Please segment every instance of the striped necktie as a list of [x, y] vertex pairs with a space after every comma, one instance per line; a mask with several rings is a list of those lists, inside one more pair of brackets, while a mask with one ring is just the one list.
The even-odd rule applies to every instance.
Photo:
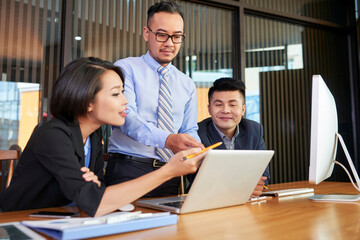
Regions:
[[[173, 126], [172, 103], [171, 92], [169, 87], [168, 78], [168, 68], [160, 66], [157, 71], [161, 74], [160, 79], [159, 97], [158, 110], [158, 128], [174, 133]], [[166, 162], [173, 156], [173, 152], [169, 149], [165, 148], [157, 148], [156, 151], [158, 155], [163, 159], [161, 160]]]

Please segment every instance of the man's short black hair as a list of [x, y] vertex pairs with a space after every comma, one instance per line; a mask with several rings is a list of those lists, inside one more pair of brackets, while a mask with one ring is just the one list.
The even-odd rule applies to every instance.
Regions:
[[94, 57], [89, 57], [87, 58], [83, 57], [74, 60], [67, 65], [62, 71], [53, 88], [50, 104], [51, 113], [54, 117], [66, 120], [71, 123], [75, 123], [78, 116], [86, 116], [90, 102], [94, 100], [95, 95], [103, 88], [100, 80], [102, 74], [107, 70], [111, 70], [118, 74], [124, 84], [124, 76], [122, 71], [119, 67], [115, 66], [110, 62]]
[[245, 104], [245, 84], [243, 81], [231, 78], [221, 78], [214, 81], [213, 86], [209, 89], [208, 96], [209, 105], [214, 92], [217, 91], [239, 91], [244, 99], [243, 99]]
[[181, 16], [184, 21], [183, 11], [182, 13], [180, 6], [175, 3], [174, 1], [163, 1], [161, 2], [156, 3], [149, 8], [147, 12], [147, 24], [149, 23], [149, 19], [156, 13], [158, 12], [177, 13]]

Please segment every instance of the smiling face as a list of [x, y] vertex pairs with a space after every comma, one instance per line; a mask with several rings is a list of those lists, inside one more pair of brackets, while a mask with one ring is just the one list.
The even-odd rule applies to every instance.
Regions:
[[[163, 66], [168, 65], [176, 56], [181, 48], [181, 44], [174, 44], [170, 38], [165, 42], [158, 42], [155, 37], [155, 34], [150, 31], [147, 27], [143, 27], [143, 34], [144, 40], [148, 43], [148, 47], [149, 53], [157, 62]], [[183, 35], [183, 25], [184, 25], [182, 17], [177, 13], [157, 12], [149, 19], [148, 26], [151, 30], [157, 33], [163, 33], [171, 35]]]
[[211, 116], [214, 123], [220, 131], [226, 135], [230, 139], [233, 137], [236, 127], [240, 122], [245, 113], [245, 109], [246, 109], [244, 101], [244, 96], [238, 91], [214, 91], [213, 95], [208, 106], [208, 111]]
[[90, 104], [88, 108], [88, 117], [101, 125], [106, 124], [118, 126], [123, 125], [125, 122], [126, 113], [125, 112], [126, 108], [127, 100], [123, 93], [123, 83], [120, 78], [118, 74], [111, 70], [106, 70], [100, 77], [102, 89], [95, 95], [94, 100]]

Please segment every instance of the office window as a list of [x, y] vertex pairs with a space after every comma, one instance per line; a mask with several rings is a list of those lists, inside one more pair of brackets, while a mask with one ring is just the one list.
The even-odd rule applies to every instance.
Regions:
[[[82, 56], [94, 56], [113, 61], [131, 56], [139, 56], [146, 53], [147, 47], [142, 35], [142, 29], [146, 24], [146, 11], [153, 3], [159, 1], [139, 0], [130, 1], [124, 0], [101, 0], [97, 1], [91, 0], [80, 1], [74, 0], [72, 35], [72, 46], [71, 53], [72, 59]], [[207, 107], [207, 93], [209, 85], [217, 78], [227, 76], [231, 77], [233, 70], [232, 62], [233, 56], [233, 25], [233, 11], [197, 4], [185, 1], [177, 1], [184, 13], [185, 23], [184, 30], [187, 36], [180, 51], [173, 64], [193, 79], [197, 86], [199, 109], [199, 121], [208, 116]]]
[[263, 8], [267, 10], [271, 10], [283, 13], [287, 15], [294, 15], [308, 17], [322, 20], [334, 23], [343, 25], [347, 25], [350, 21], [349, 19], [350, 15], [348, 14], [351, 10], [351, 6], [354, 1], [352, 0], [338, 1], [340, 0], [264, 0], [244, 0], [244, 4], [252, 7]]
[[[267, 148], [274, 149], [276, 153], [271, 163], [272, 183], [302, 180], [308, 179], [310, 136], [311, 94], [311, 83], [313, 74], [321, 74], [332, 91], [336, 89], [345, 89], [334, 94], [335, 101], [346, 101], [345, 105], [338, 107], [339, 125], [339, 132], [351, 141], [351, 119], [348, 119], [350, 108], [350, 98], [347, 90], [349, 82], [343, 80], [349, 78], [348, 69], [348, 58], [346, 49], [347, 43], [346, 35], [338, 32], [334, 32], [272, 20], [264, 18], [245, 15], [245, 50], [246, 58], [245, 79], [247, 87], [247, 96], [251, 98], [250, 105], [247, 98], [247, 116], [261, 122], [264, 126], [264, 135]], [[341, 159], [341, 152], [337, 159]]]
[[16, 144], [23, 149], [34, 128], [42, 118], [48, 116], [47, 100], [53, 84], [59, 72], [60, 52], [60, 44], [61, 12], [62, 0], [2, 0], [0, 3], [0, 150], [8, 149], [11, 145]]

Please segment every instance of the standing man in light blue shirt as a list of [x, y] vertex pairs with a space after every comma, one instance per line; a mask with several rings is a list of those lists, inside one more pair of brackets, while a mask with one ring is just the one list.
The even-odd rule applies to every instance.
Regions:
[[[129, 102], [125, 124], [121, 127], [114, 127], [109, 140], [109, 160], [106, 170], [105, 179], [106, 185], [112, 185], [139, 177], [164, 165], [170, 156], [182, 150], [195, 147], [203, 147], [197, 133], [197, 101], [196, 88], [194, 82], [170, 63], [178, 53], [185, 36], [183, 29], [184, 25], [183, 15], [179, 7], [174, 1], [156, 3], [148, 9], [147, 26], [143, 28], [143, 36], [148, 46], [148, 52], [140, 57], [131, 57], [116, 61], [114, 64], [122, 68], [125, 74], [125, 95]], [[174, 195], [178, 194], [180, 177], [168, 181], [145, 196], [147, 197]]]

